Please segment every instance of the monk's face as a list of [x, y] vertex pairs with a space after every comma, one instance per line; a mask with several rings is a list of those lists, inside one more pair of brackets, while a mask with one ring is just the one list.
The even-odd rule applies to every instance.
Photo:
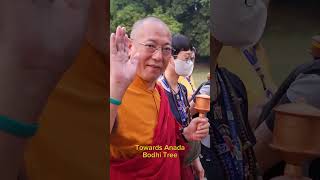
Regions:
[[[139, 61], [137, 71], [137, 75], [143, 79], [148, 82], [152, 82], [157, 81], [158, 77], [163, 73], [166, 68], [171, 57], [171, 34], [166, 26], [158, 22], [151, 21], [147, 21], [142, 24], [137, 32], [135, 37], [132, 41], [132, 46], [130, 49], [130, 53], [132, 57], [135, 53], [139, 53]], [[155, 47], [157, 49], [154, 51]]]

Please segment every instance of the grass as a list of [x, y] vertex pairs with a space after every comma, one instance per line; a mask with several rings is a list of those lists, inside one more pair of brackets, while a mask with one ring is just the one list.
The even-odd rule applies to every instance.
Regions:
[[207, 81], [207, 75], [210, 71], [210, 65], [206, 63], [196, 63], [192, 75], [193, 78], [196, 86], [197, 87], [202, 83], [206, 81]]

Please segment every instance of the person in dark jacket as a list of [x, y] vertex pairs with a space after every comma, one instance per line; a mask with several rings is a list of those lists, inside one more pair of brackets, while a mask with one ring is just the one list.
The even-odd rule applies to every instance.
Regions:
[[217, 40], [212, 36], [211, 41], [212, 46], [211, 51], [211, 55], [213, 55], [213, 61], [211, 69], [211, 83], [210, 81], [211, 103], [210, 112], [207, 114], [210, 124], [209, 136], [202, 140], [201, 155], [201, 161], [205, 170], [206, 178], [209, 180], [222, 180], [226, 179], [233, 180], [237, 180], [258, 179], [258, 172], [253, 147], [255, 143], [255, 138], [248, 121], [248, 103], [246, 89], [240, 78], [231, 72], [224, 68], [220, 68], [217, 62], [217, 58], [222, 47], [222, 43]]
[[[281, 157], [267, 145], [270, 144], [272, 139], [272, 134], [275, 118], [275, 114], [273, 110], [274, 107], [281, 104], [298, 102], [302, 101], [319, 109], [320, 109], [320, 98], [319, 94], [320, 88], [320, 61], [318, 61], [320, 58], [320, 35], [317, 36], [313, 36], [310, 51], [313, 60], [309, 62], [302, 64], [297, 67], [290, 73], [285, 81], [283, 81], [278, 90], [270, 101], [263, 107], [262, 112], [259, 118], [260, 126], [256, 129], [255, 134], [257, 139], [257, 143], [255, 147], [255, 150], [260, 167], [264, 174], [264, 179], [269, 179], [273, 177], [282, 175], [284, 168], [284, 162], [281, 162]], [[304, 176], [308, 176], [315, 180], [320, 179], [320, 175], [319, 171], [320, 167], [320, 160], [318, 159], [305, 165]]]

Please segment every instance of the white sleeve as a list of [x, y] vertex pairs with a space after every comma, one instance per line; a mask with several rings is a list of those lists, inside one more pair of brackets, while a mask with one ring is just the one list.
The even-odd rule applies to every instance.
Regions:
[[309, 104], [315, 107], [320, 109], [320, 76], [316, 74], [300, 74], [296, 79], [290, 86], [287, 91], [286, 94], [288, 98], [291, 102], [295, 102], [300, 100], [298, 99], [303, 99]]
[[206, 85], [202, 86], [199, 92], [201, 94], [205, 94], [209, 96], [210, 96], [210, 85]]

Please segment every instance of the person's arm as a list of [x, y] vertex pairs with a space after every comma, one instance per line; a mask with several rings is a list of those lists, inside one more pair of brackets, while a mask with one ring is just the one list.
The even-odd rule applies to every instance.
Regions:
[[[117, 33], [112, 33], [110, 37], [110, 98], [117, 101], [121, 101], [126, 91], [130, 84], [133, 80], [136, 73], [138, 63], [139, 55], [138, 53], [134, 55], [129, 60], [129, 44], [130, 42], [127, 35], [126, 36], [125, 28], [118, 26], [116, 32]], [[116, 119], [117, 114], [119, 105], [110, 102], [110, 133], [112, 133]]]
[[[114, 126], [116, 123], [117, 114], [119, 105], [117, 105], [110, 103], [110, 132], [111, 134], [114, 128]], [[110, 85], [110, 96], [111, 98], [115, 98], [117, 100], [121, 101], [121, 100], [124, 95], [125, 91], [122, 90], [118, 91], [120, 90], [116, 88], [114, 88], [118, 86], [114, 85], [116, 83], [111, 82]]]
[[190, 106], [190, 110], [191, 116], [194, 116], [197, 112], [196, 108], [195, 110], [195, 105], [194, 101], [191, 101], [189, 102]]
[[209, 131], [209, 127], [210, 125], [207, 118], [202, 118], [198, 117], [193, 119], [192, 119], [190, 123], [187, 127], [184, 128], [182, 133], [184, 137], [185, 137], [187, 141], [199, 141], [206, 137], [208, 135]]
[[199, 157], [195, 159], [192, 163], [193, 171], [194, 169], [195, 173], [199, 180], [204, 180], [205, 178], [205, 172], [200, 160], [200, 158]]
[[265, 100], [254, 105], [252, 106], [254, 107], [249, 108], [248, 113], [248, 118], [250, 126], [254, 131], [259, 125], [259, 118], [262, 112], [264, 105], [267, 103], [268, 99], [263, 99]]
[[[291, 84], [287, 90], [284, 96], [280, 99], [278, 104], [281, 104], [295, 102], [299, 102], [303, 101], [303, 102], [311, 105], [317, 108], [320, 108], [320, 98], [318, 94], [320, 90], [320, 76], [316, 74], [300, 74]], [[269, 147], [272, 139], [272, 132], [274, 124], [275, 119], [274, 112], [270, 112], [269, 116], [265, 120], [255, 131], [255, 135], [257, 139], [257, 143], [255, 146], [255, 151], [259, 165], [264, 172], [281, 160], [279, 155]]]
[[[24, 123], [32, 123], [37, 122], [50, 94], [63, 74], [71, 64], [76, 56], [84, 39], [87, 25], [89, 6], [90, 8], [90, 0], [71, 1], [29, 1], [5, 0], [0, 2], [0, 10], [1, 14], [0, 19], [1, 26], [0, 35], [1, 42], [0, 47], [0, 115], [13, 120]], [[0, 129], [0, 179], [7, 180], [16, 180], [23, 163], [23, 154], [27, 143], [27, 139], [13, 135]]]
[[296, 79], [290, 86], [287, 91], [286, 94], [290, 102], [300, 102], [302, 101], [319, 109], [320, 109], [320, 98], [319, 94], [320, 90], [320, 73], [316, 74], [300, 74]]
[[277, 163], [281, 161], [281, 158], [277, 152], [272, 149], [269, 145], [272, 141], [272, 133], [270, 129], [268, 127], [264, 121], [255, 131], [255, 135], [257, 140], [256, 144], [254, 147], [254, 149], [259, 167], [262, 172], [266, 172], [266, 171]]
[[[281, 156], [269, 146], [272, 141], [273, 134], [272, 133], [275, 121], [275, 113], [272, 109], [271, 112], [268, 112], [267, 116], [262, 118], [264, 118], [262, 122], [255, 130], [256, 143], [254, 147], [255, 152], [258, 164], [259, 164], [260, 170], [264, 173], [269, 169], [281, 161]], [[290, 103], [290, 101], [285, 94], [279, 101], [278, 104], [281, 104]], [[266, 108], [268, 107], [267, 105]]]

